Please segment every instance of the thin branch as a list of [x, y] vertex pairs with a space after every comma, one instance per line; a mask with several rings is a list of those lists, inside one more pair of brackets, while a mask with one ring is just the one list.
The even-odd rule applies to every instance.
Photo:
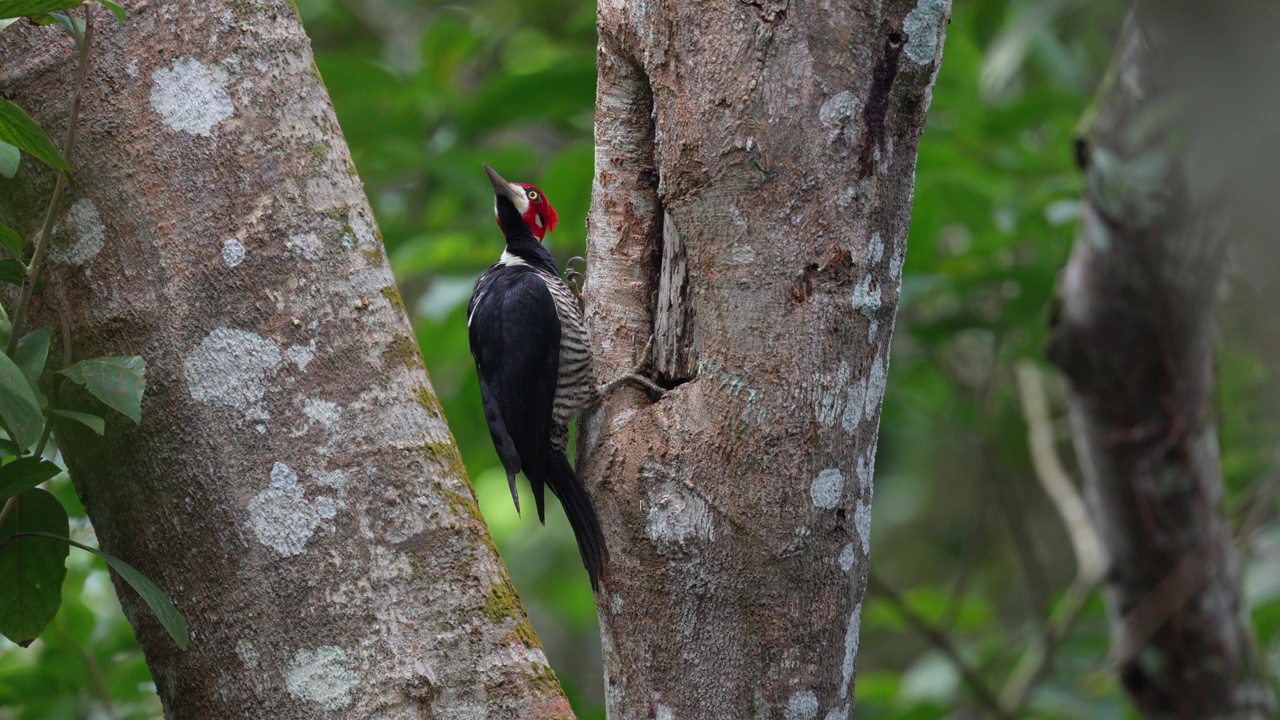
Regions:
[[[36, 241], [30, 265], [24, 266], [24, 281], [20, 297], [13, 314], [11, 332], [5, 351], [6, 355], [12, 357], [21, 336], [32, 294], [41, 270], [45, 251], [53, 225], [56, 209], [67, 187], [68, 181], [66, 174], [60, 172], [43, 223]], [[65, 162], [70, 166], [75, 142], [75, 131], [79, 113], [80, 101], [83, 94], [93, 36], [92, 12], [86, 7], [84, 40], [80, 44], [80, 53], [76, 87], [72, 99], [68, 129], [62, 155]]]
[[[108, 720], [116, 720], [120, 717], [114, 706], [100, 665], [90, 650], [81, 647], [80, 651], [81, 659], [88, 671], [91, 686], [101, 703], [102, 708]], [[77, 647], [78, 645], [62, 628], [54, 627], [53, 630], [67, 647]]]
[[47, 417], [45, 423], [43, 430], [33, 454], [34, 457], [41, 457], [48, 442], [53, 428], [53, 417]]
[[1204, 551], [1193, 551], [1185, 554], [1170, 574], [1166, 576], [1150, 590], [1136, 606], [1124, 616], [1123, 630], [1113, 642], [1110, 661], [1113, 667], [1122, 667], [1138, 655], [1160, 628], [1206, 586], [1212, 576], [1213, 570], [1209, 565], [1208, 554]]
[[1280, 471], [1272, 471], [1256, 481], [1250, 489], [1249, 496], [1236, 514], [1238, 518], [1236, 536], [1237, 545], [1242, 554], [1251, 550], [1257, 535], [1269, 518], [1275, 511], [1277, 494], [1280, 493]]
[[1065, 596], [1045, 626], [1041, 635], [1030, 643], [1007, 678], [1000, 692], [1000, 704], [1011, 716], [1019, 716], [1030, 697], [1031, 691], [1035, 685], [1051, 668], [1053, 655], [1057, 647], [1070, 631], [1098, 585], [1098, 581], [1087, 582], [1078, 577], [1067, 589]]
[[970, 666], [961, 656], [948, 635], [936, 628], [912, 609], [897, 591], [878, 577], [874, 570], [867, 570], [868, 591], [881, 595], [893, 606], [906, 622], [931, 644], [945, 655], [959, 672], [963, 681], [980, 705], [987, 709], [997, 720], [1014, 720], [1014, 716], [1009, 714], [1003, 709], [994, 693], [975, 669]]
[[1000, 694], [1000, 706], [1011, 715], [1018, 715], [1029, 699], [1032, 688], [1050, 669], [1055, 649], [1068, 633], [1102, 579], [1105, 561], [1101, 543], [1083, 500], [1057, 455], [1051, 417], [1044, 391], [1042, 373], [1030, 362], [1021, 362], [1015, 367], [1023, 413], [1028, 427], [1028, 442], [1036, 478], [1060, 516], [1071, 540], [1076, 560], [1077, 575], [1057, 609], [1047, 620], [1039, 637], [1032, 641], [1006, 680]]
[[1098, 583], [1105, 572], [1106, 559], [1102, 545], [1082, 497], [1063, 466], [1057, 454], [1051, 419], [1044, 391], [1042, 373], [1035, 365], [1025, 361], [1017, 364], [1016, 371], [1023, 413], [1028, 426], [1028, 439], [1035, 476], [1058, 512], [1068, 533], [1074, 552], [1079, 580], [1086, 583]]
[[16, 503], [17, 499], [17, 494], [7, 499], [4, 505], [0, 510], [0, 527], [3, 526]]

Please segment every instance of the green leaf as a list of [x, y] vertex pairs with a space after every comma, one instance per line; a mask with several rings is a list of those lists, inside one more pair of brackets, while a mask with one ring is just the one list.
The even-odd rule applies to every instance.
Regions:
[[33, 120], [18, 106], [10, 101], [0, 99], [0, 141], [9, 143], [30, 154], [46, 164], [66, 174], [70, 174], [71, 170], [59, 152], [39, 125]]
[[0, 456], [6, 456], [11, 457], [20, 455], [22, 451], [18, 447], [13, 441], [4, 438], [0, 438]]
[[107, 8], [114, 15], [120, 24], [122, 24], [127, 20], [127, 15], [124, 9], [119, 5], [109, 0], [97, 0], [95, 1]]
[[13, 435], [13, 439], [22, 448], [30, 447], [37, 442], [42, 431], [44, 422], [39, 403], [21, 369], [6, 355], [0, 352], [0, 413]]
[[124, 561], [100, 550], [52, 533], [40, 532], [31, 532], [30, 537], [59, 541], [99, 556], [126, 581], [144, 600], [164, 627], [179, 646], [184, 649], [189, 645], [189, 633], [184, 617], [161, 590], [142, 573]]
[[23, 17], [58, 10], [64, 10], [80, 6], [82, 0], [0, 0], [0, 18], [10, 18]]
[[63, 28], [79, 45], [83, 42], [82, 38], [85, 30], [85, 21], [78, 17], [73, 17], [63, 13], [52, 12], [43, 16], [43, 18], [32, 18], [38, 24], [51, 24], [55, 22], [59, 23]]
[[22, 267], [15, 258], [11, 258], [0, 259], [0, 282], [21, 286], [24, 281], [24, 276]]
[[45, 328], [40, 328], [24, 335], [19, 341], [15, 349], [13, 359], [30, 383], [36, 383], [43, 372], [50, 344], [50, 332]]
[[[42, 489], [30, 489], [17, 496], [9, 516], [0, 528], [0, 543], [8, 542], [0, 550], [0, 633], [21, 646], [28, 646], [56, 615], [62, 599], [62, 584], [66, 574], [65, 561], [69, 551], [67, 547], [43, 541], [28, 533], [36, 533], [66, 542], [69, 531], [69, 522], [65, 511], [55, 497]], [[25, 533], [20, 537], [9, 537], [17, 533]]]
[[26, 456], [13, 461], [0, 468], [0, 502], [34, 487], [56, 476], [62, 472], [61, 468], [53, 463], [38, 457]]
[[105, 421], [102, 417], [88, 413], [51, 408], [46, 410], [47, 414], [77, 422], [88, 427], [100, 436], [104, 434], [105, 430]]
[[18, 148], [6, 142], [0, 142], [0, 176], [9, 179], [15, 177], [20, 165], [21, 154]]
[[141, 418], [141, 401], [145, 387], [145, 360], [136, 356], [98, 358], [84, 361], [60, 371], [61, 375], [72, 381], [80, 384], [105, 404], [130, 418], [137, 424]]
[[16, 231], [4, 226], [0, 226], [0, 244], [10, 251], [14, 258], [21, 258], [23, 253], [23, 244], [21, 238]]

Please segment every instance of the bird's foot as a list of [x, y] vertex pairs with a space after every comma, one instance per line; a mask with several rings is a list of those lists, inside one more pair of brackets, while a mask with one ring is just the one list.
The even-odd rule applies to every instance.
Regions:
[[600, 385], [597, 392], [598, 397], [603, 398], [622, 384], [629, 383], [646, 391], [656, 399], [660, 399], [668, 392], [652, 380], [640, 373], [650, 361], [652, 351], [653, 337], [650, 336], [642, 352], [639, 360], [628, 370], [616, 377]]
[[[574, 294], [578, 301], [580, 310], [584, 310], [585, 303], [585, 299], [583, 295], [583, 287], [585, 283], [585, 266], [586, 262], [584, 258], [578, 256], [574, 256], [567, 261], [565, 273], [566, 283]], [[575, 263], [583, 266], [581, 270], [575, 267]]]

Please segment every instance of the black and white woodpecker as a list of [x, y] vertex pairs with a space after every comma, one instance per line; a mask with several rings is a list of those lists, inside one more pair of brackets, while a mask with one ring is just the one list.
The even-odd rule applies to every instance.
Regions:
[[485, 163], [484, 167], [494, 191], [497, 222], [507, 241], [500, 259], [480, 277], [467, 307], [469, 344], [477, 367], [484, 412], [497, 453], [505, 469], [517, 512], [520, 507], [515, 475], [523, 471], [531, 486], [540, 522], [545, 523], [544, 486], [558, 498], [568, 517], [593, 588], [597, 589], [608, 554], [595, 508], [566, 456], [569, 421], [614, 384], [598, 387], [592, 364], [592, 354], [577, 292], [563, 282], [554, 259], [541, 242], [556, 225], [557, 215], [540, 190], [531, 184], [509, 183]]

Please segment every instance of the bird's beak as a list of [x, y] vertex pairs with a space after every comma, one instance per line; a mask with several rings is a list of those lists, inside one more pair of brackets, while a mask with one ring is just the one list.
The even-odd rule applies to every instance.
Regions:
[[494, 190], [495, 194], [507, 197], [519, 210], [522, 202], [527, 202], [523, 192], [504, 179], [491, 167], [485, 162], [483, 166]]

